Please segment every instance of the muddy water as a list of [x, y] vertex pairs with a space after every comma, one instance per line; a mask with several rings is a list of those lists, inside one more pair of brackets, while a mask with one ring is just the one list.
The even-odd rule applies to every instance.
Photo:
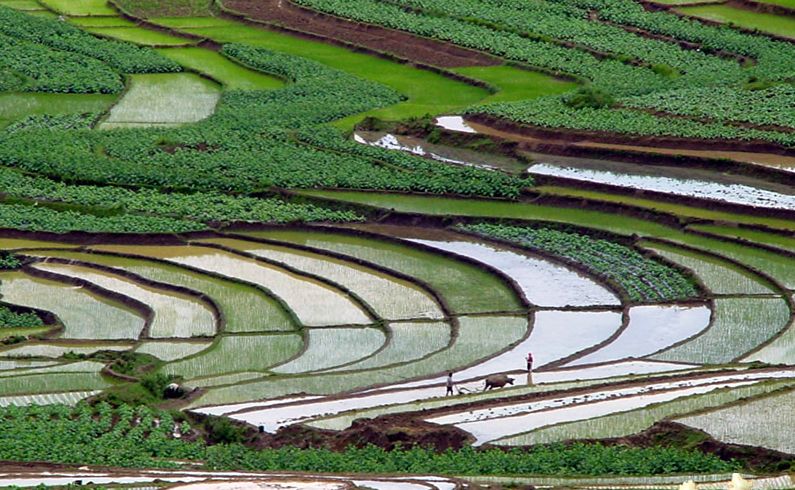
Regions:
[[[598, 149], [618, 150], [653, 154], [672, 155], [679, 155], [710, 159], [725, 159], [757, 165], [775, 168], [782, 170], [795, 172], [795, 157], [763, 153], [707, 150], [699, 150], [606, 143], [591, 141], [584, 141], [570, 142], [542, 139], [496, 129], [486, 125], [466, 121], [467, 131], [496, 137], [509, 141], [535, 143], [567, 143], [574, 147]], [[456, 125], [461, 123], [456, 122], [446, 129], [455, 130]]]
[[[757, 182], [759, 187], [736, 183], [724, 177], [714, 176], [716, 180], [696, 179], [689, 177], [672, 176], [669, 170], [657, 167], [646, 169], [604, 162], [596, 162], [591, 164], [572, 166], [548, 163], [537, 163], [527, 170], [532, 175], [540, 175], [567, 178], [592, 183], [611, 185], [625, 188], [643, 190], [749, 206], [787, 210], [795, 210], [795, 193], [789, 188]], [[779, 191], [770, 190], [763, 187], [777, 187]], [[687, 171], [690, 175], [696, 172]]]
[[443, 162], [458, 165], [472, 166], [492, 170], [500, 170], [512, 173], [521, 173], [526, 169], [527, 164], [515, 159], [497, 155], [492, 155], [445, 145], [433, 144], [423, 139], [410, 136], [392, 134], [381, 132], [358, 131], [354, 135], [354, 140], [363, 144], [401, 151]]

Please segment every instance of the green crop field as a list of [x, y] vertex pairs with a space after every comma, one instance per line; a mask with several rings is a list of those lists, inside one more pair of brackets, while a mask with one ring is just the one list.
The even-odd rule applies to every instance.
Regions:
[[273, 488], [301, 490], [498, 490], [502, 488], [753, 489], [795, 489], [795, 440], [789, 428], [795, 369], [795, 173], [795, 47], [786, 40], [795, 30], [783, 0], [764, 10], [749, 3], [611, 0], [260, 0], [0, 0], [0, 459], [2, 488]]

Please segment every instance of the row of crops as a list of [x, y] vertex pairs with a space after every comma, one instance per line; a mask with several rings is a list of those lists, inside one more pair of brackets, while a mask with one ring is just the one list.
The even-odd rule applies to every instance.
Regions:
[[[470, 114], [486, 114], [520, 123], [544, 128], [565, 129], [660, 137], [676, 137], [706, 140], [719, 140], [762, 141], [789, 147], [795, 146], [795, 134], [788, 131], [765, 130], [736, 126], [716, 121], [703, 121], [669, 117], [627, 108], [597, 107], [572, 107], [565, 98], [553, 97], [543, 97], [536, 100], [502, 103], [470, 108], [466, 112]], [[649, 98], [633, 99], [630, 104], [639, 105]], [[674, 93], [665, 93], [664, 97], [674, 99], [679, 97]], [[765, 116], [747, 116], [739, 119], [753, 118], [757, 119]], [[738, 104], [744, 97], [734, 97]], [[686, 113], [687, 109], [677, 109], [673, 110]], [[665, 103], [656, 104], [652, 101], [648, 106], [661, 105]], [[691, 98], [690, 103], [699, 103]]]
[[595, 239], [585, 235], [546, 228], [531, 228], [481, 223], [466, 226], [462, 228], [486, 237], [499, 239], [515, 243], [533, 250], [537, 250], [568, 259], [619, 285], [628, 295], [630, 300], [640, 302], [654, 301], [659, 302], [684, 300], [698, 296], [698, 289], [694, 282], [679, 271], [651, 258], [645, 257], [636, 250], [607, 240]]
[[[588, 80], [596, 87], [616, 96], [642, 94], [617, 100], [625, 107], [582, 107], [565, 98], [557, 97], [492, 105], [470, 109], [469, 113], [484, 113], [517, 122], [542, 127], [639, 135], [729, 140], [759, 140], [787, 146], [793, 145], [791, 132], [740, 127], [731, 123], [736, 121], [761, 125], [780, 125], [784, 116], [779, 114], [792, 104], [791, 86], [786, 84], [756, 91], [742, 88], [746, 80], [787, 81], [793, 70], [788, 44], [745, 33], [726, 27], [709, 26], [665, 12], [651, 12], [632, 2], [605, 3], [584, 1], [578, 4], [547, 2], [507, 6], [490, 0], [469, 0], [463, 3], [440, 0], [374, 0], [355, 8], [345, 2], [301, 0], [300, 5], [369, 23], [379, 24], [489, 52], [508, 60], [522, 62], [557, 73], [568, 73]], [[729, 53], [754, 59], [756, 63], [746, 67], [736, 59], [726, 59], [632, 32], [630, 28], [700, 44], [709, 52]], [[598, 61], [576, 48], [585, 48], [609, 54], [609, 58]], [[674, 118], [647, 113], [650, 109], [709, 120]], [[599, 14], [597, 20], [588, 14], [594, 10]], [[565, 48], [559, 43], [574, 43]], [[710, 87], [724, 85], [716, 91]]]
[[102, 39], [91, 35], [67, 23], [52, 19], [31, 16], [0, 5], [0, 33], [15, 39], [45, 46], [54, 50], [74, 53], [101, 61], [121, 73], [151, 73], [180, 71], [181, 67], [176, 63], [160, 55], [152, 49], [138, 47], [132, 44]]
[[[91, 116], [35, 117], [10, 126], [0, 137], [0, 158], [7, 166], [61, 180], [188, 191], [164, 194], [154, 190], [127, 191], [115, 187], [71, 186], [14, 174], [6, 168], [6, 176], [19, 182], [7, 185], [17, 199], [51, 201], [76, 205], [68, 214], [44, 209], [26, 226], [14, 218], [17, 208], [6, 207], [6, 223], [28, 229], [165, 232], [203, 229], [200, 223], [181, 222], [186, 219], [203, 222], [324, 220], [339, 221], [358, 219], [355, 214], [321, 209], [315, 206], [295, 205], [274, 199], [230, 198], [222, 193], [268, 191], [272, 187], [345, 187], [516, 196], [526, 181], [476, 169], [454, 167], [380, 150], [366, 149], [344, 141], [339, 133], [316, 125], [371, 108], [397, 103], [402, 98], [390, 89], [349, 75], [311, 61], [241, 45], [225, 45], [222, 54], [245, 65], [294, 81], [289, 87], [275, 91], [225, 91], [214, 116], [194, 126], [174, 129], [134, 129], [126, 131], [98, 132], [85, 128], [93, 120]], [[253, 132], [267, 136], [253, 141], [245, 137]], [[63, 224], [46, 224], [63, 216]], [[147, 159], [147, 165], [139, 164], [141, 158]], [[116, 216], [93, 216], [102, 213]], [[199, 197], [193, 191], [204, 191]]]
[[0, 409], [0, 458], [17, 461], [44, 461], [77, 464], [172, 468], [177, 466], [174, 460], [204, 461], [209, 469], [325, 472], [330, 473], [382, 473], [493, 474], [544, 473], [570, 475], [596, 475], [622, 460], [621, 474], [658, 474], [667, 469], [684, 472], [720, 472], [734, 469], [735, 465], [697, 452], [671, 449], [635, 449], [595, 445], [553, 446], [539, 448], [531, 452], [494, 450], [483, 452], [468, 450], [440, 453], [418, 448], [412, 450], [388, 452], [374, 447], [352, 448], [342, 452], [321, 450], [286, 448], [255, 451], [238, 444], [206, 445], [202, 442], [189, 442], [173, 436], [191, 433], [188, 423], [175, 424], [171, 413], [138, 407], [79, 404], [73, 408], [57, 405], [24, 408], [12, 407]]
[[672, 84], [681, 85], [696, 83], [729, 83], [743, 80], [745, 75], [739, 63], [733, 59], [722, 59], [699, 51], [687, 50], [674, 43], [640, 36], [620, 27], [589, 19], [587, 10], [572, 6], [548, 2], [528, 3], [511, 6], [492, 0], [469, 0], [462, 2], [454, 2], [447, 0], [390, 0], [396, 4], [425, 12], [488, 25], [504, 30], [511, 30], [534, 39], [552, 40], [571, 43], [578, 47], [584, 47], [602, 53], [607, 53], [622, 61], [633, 61], [649, 65], [661, 74], [681, 74]]
[[[647, 363], [642, 369], [668, 370], [682, 367], [667, 361], [697, 364], [731, 361], [771, 341], [788, 326], [789, 310], [785, 301], [771, 298], [772, 290], [744, 287], [727, 265], [705, 269], [698, 261], [668, 252], [670, 259], [704, 273], [706, 284], [722, 293], [749, 297], [718, 299], [712, 322], [706, 306], [644, 306], [628, 308], [626, 329], [619, 312], [605, 311], [605, 305], [619, 306], [574, 272], [511, 252], [460, 242], [413, 241], [426, 247], [342, 233], [276, 231], [203, 239], [186, 246], [94, 245], [86, 251], [34, 250], [41, 247], [71, 247], [67, 244], [7, 240], [6, 248], [34, 248], [23, 254], [47, 260], [3, 275], [2, 291], [7, 302], [53, 312], [66, 325], [58, 339], [8, 346], [1, 355], [9, 361], [27, 357], [50, 362], [73, 350], [88, 353], [111, 348], [151, 354], [166, 362], [163, 372], [185, 376], [193, 384], [210, 390], [198, 404], [246, 402], [263, 396], [276, 397], [303, 392], [325, 394], [435, 375], [441, 370], [473, 365], [459, 374], [476, 382], [491, 372], [516, 369], [528, 349], [545, 346], [537, 358], [540, 366], [570, 360], [583, 377], [608, 375], [597, 370], [586, 375], [593, 363], [616, 363], [613, 376], [637, 369], [634, 365], [621, 366], [622, 359], [652, 356], [660, 362]], [[696, 290], [680, 272], [627, 247], [581, 235], [539, 228], [507, 228], [536, 241], [527, 246], [560, 257], [598, 273], [597, 267], [630, 270], [634, 283], [624, 288], [649, 295], [635, 301], [675, 301], [677, 280]], [[530, 325], [515, 291], [495, 273], [508, 278], [535, 305], [564, 311], [537, 313]], [[44, 393], [103, 388], [88, 375], [66, 386], [43, 387]], [[785, 334], [759, 360], [771, 360], [792, 342]], [[495, 236], [507, 227], [480, 225], [468, 229]], [[218, 326], [207, 308], [217, 307], [224, 322]], [[119, 302], [119, 294], [140, 307], [134, 312]], [[7, 386], [8, 393], [26, 393], [33, 388]], [[565, 370], [551, 374], [550, 382], [568, 376]], [[764, 328], [754, 328], [752, 323], [764, 313]], [[491, 273], [460, 260], [477, 261]], [[438, 255], [437, 247], [455, 256]], [[31, 370], [18, 380], [38, 375]], [[741, 313], [751, 307], [755, 315]], [[538, 284], [550, 285], [536, 292]], [[596, 275], [608, 278], [612, 271]]]

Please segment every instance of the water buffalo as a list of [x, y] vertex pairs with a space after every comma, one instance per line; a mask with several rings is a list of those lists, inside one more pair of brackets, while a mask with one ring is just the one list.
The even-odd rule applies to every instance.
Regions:
[[487, 377], [485, 381], [485, 390], [489, 390], [493, 388], [502, 388], [508, 384], [513, 385], [515, 379], [503, 374], [499, 374], [493, 375]]

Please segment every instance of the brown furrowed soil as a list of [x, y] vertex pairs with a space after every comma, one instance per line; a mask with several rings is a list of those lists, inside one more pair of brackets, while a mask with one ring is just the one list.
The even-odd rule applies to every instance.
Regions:
[[308, 10], [293, 4], [287, 0], [224, 0], [224, 6], [252, 19], [317, 36], [358, 46], [374, 51], [388, 54], [410, 61], [440, 67], [485, 66], [501, 64], [500, 60], [487, 55], [445, 43], [412, 35], [398, 31], [351, 21]]

